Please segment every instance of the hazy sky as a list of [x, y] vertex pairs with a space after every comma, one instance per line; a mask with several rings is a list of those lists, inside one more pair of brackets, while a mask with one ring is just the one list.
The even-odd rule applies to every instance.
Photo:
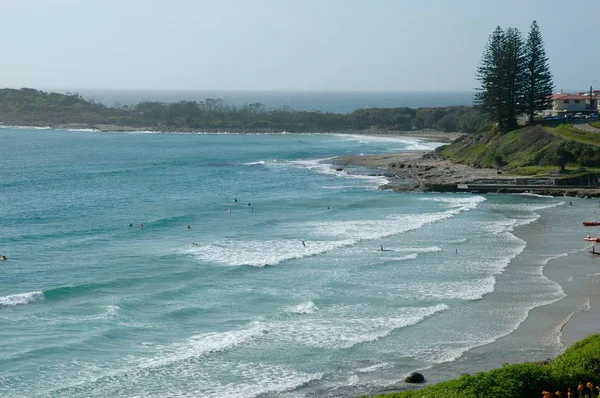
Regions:
[[472, 90], [477, 84], [474, 77], [487, 38], [496, 26], [517, 27], [526, 35], [532, 20], [536, 18], [541, 28], [557, 89], [585, 89], [596, 79], [600, 88], [600, 31], [598, 23], [600, 0], [579, 0], [571, 3], [561, 0], [173, 0], [0, 0], [0, 87], [135, 89], [320, 90]]

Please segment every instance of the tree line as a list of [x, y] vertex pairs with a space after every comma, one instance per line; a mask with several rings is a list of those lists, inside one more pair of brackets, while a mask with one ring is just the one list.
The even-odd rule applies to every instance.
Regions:
[[218, 99], [209, 98], [203, 101], [183, 101], [174, 103], [144, 102], [131, 106], [122, 106], [109, 107], [91, 100], [87, 100], [78, 94], [49, 93], [33, 89], [0, 89], [0, 122], [9, 125], [57, 126], [71, 124], [83, 124], [89, 126], [101, 124], [149, 128], [169, 131], [178, 130], [210, 130], [227, 129], [239, 131], [271, 131], [312, 132], [374, 129], [403, 131], [417, 129], [434, 129], [450, 132], [459, 131], [473, 133], [489, 127], [488, 119], [480, 110], [467, 106], [458, 106], [427, 108], [378, 108], [360, 109], [348, 114], [313, 111], [267, 110], [259, 102], [237, 107]]
[[490, 117], [499, 127], [501, 131], [507, 132], [516, 129], [518, 125], [518, 120], [521, 115], [526, 115], [529, 123], [533, 123], [535, 113], [549, 108], [551, 104], [551, 97], [553, 89], [553, 81], [544, 47], [542, 36], [537, 22], [533, 21], [526, 41], [519, 30], [515, 28], [502, 29], [499, 25], [490, 36], [483, 53], [481, 63], [477, 71], [477, 79], [482, 85], [477, 89], [474, 99], [475, 106]]

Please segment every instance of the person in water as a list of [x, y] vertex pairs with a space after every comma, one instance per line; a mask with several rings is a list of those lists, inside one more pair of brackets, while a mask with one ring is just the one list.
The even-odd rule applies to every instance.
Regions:
[[306, 247], [305, 241], [303, 239], [302, 242], [303, 247]]
[[187, 229], [191, 229], [191, 225], [188, 224]]
[[237, 198], [235, 198], [234, 201], [236, 204], [238, 202]]
[[133, 225], [131, 222], [129, 225], [130, 228], [134, 226]]
[[0, 261], [7, 260], [7, 257], [4, 255], [0, 255]]
[[381, 251], [383, 252], [384, 250], [383, 245], [381, 245], [380, 250]]
[[140, 228], [144, 228], [144, 224], [142, 224], [141, 223]]

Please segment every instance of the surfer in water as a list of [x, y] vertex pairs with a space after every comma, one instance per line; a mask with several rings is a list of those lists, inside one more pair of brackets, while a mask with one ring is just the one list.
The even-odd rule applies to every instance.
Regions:
[[8, 259], [7, 258], [5, 255], [0, 255], [0, 261], [4, 261]]
[[129, 225], [130, 228], [134, 226], [133, 225], [131, 222]]
[[191, 229], [191, 225], [188, 224], [187, 229]]
[[305, 241], [303, 239], [302, 242], [303, 247], [306, 247]]
[[383, 252], [384, 250], [383, 245], [380, 246], [380, 251]]
[[234, 198], [234, 202], [237, 203], [238, 202], [237, 198]]

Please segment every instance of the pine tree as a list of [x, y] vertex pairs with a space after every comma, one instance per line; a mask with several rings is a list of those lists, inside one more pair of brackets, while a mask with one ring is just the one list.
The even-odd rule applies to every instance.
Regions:
[[476, 90], [474, 101], [475, 106], [479, 108], [502, 127], [505, 111], [502, 94], [503, 90], [504, 72], [502, 65], [505, 37], [504, 31], [498, 26], [489, 37], [482, 58], [481, 63], [477, 70], [477, 79], [481, 83], [481, 87]]
[[503, 124], [505, 130], [509, 131], [518, 128], [518, 124], [517, 119], [523, 112], [525, 108], [525, 93], [524, 89], [525, 73], [525, 50], [522, 36], [519, 30], [514, 28], [508, 28], [505, 33], [505, 37], [503, 51], [503, 68], [505, 81], [503, 87], [504, 100], [503, 102], [506, 108], [505, 117]]
[[525, 111], [528, 115], [529, 123], [533, 123], [535, 112], [544, 110], [550, 108], [552, 102], [551, 97], [553, 90], [553, 81], [545, 51], [542, 37], [537, 22], [534, 20], [531, 26], [525, 48], [525, 79], [524, 83], [525, 89]]
[[525, 50], [523, 40], [520, 32], [514, 28], [503, 30], [498, 26], [490, 37], [483, 54], [481, 64], [477, 72], [477, 78], [481, 83], [481, 87], [477, 89], [474, 100], [475, 105], [489, 115], [491, 119], [497, 123], [501, 131], [509, 131], [518, 127], [517, 120], [525, 108], [524, 80], [526, 76], [525, 71]]

